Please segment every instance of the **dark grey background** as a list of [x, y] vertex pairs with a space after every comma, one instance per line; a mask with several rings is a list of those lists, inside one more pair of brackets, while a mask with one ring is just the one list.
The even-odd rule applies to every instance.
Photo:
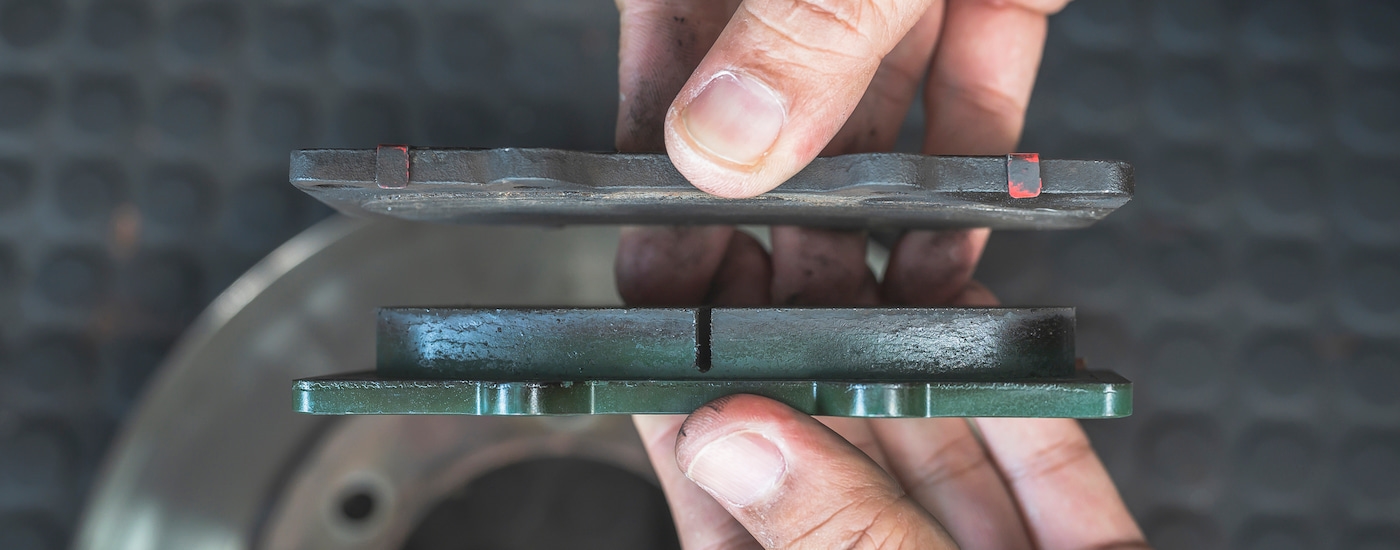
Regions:
[[[1082, 352], [1095, 367], [1115, 369], [1137, 381], [1138, 414], [1128, 420], [1089, 423], [1096, 444], [1152, 540], [1162, 548], [1400, 548], [1400, 175], [1400, 1], [1080, 0], [1052, 20], [1048, 49], [1021, 149], [1056, 157], [1122, 158], [1138, 166], [1138, 199], [1091, 231], [996, 235], [978, 274], [1010, 304], [1078, 304]], [[330, 213], [286, 184], [287, 152], [300, 146], [366, 147], [381, 143], [610, 149], [615, 108], [616, 14], [609, 0], [527, 2], [0, 0], [0, 548], [49, 548], [65, 544], [102, 453], [148, 375], [194, 315], [241, 272], [282, 241]]]

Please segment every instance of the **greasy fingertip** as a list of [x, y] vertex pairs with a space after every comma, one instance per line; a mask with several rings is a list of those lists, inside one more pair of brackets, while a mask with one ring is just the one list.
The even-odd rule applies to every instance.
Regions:
[[770, 305], [770, 287], [772, 276], [772, 269], [768, 253], [754, 237], [743, 231], [733, 231], [727, 249], [714, 277], [706, 303], [719, 306], [738, 307], [755, 307]]
[[901, 305], [920, 306], [946, 305], [957, 296], [969, 282], [989, 236], [989, 231], [985, 229], [939, 231], [910, 231], [900, 238], [892, 251], [881, 288], [882, 297], [889, 303]]
[[677, 462], [687, 477], [709, 493], [761, 543], [768, 548], [831, 548], [867, 545], [872, 547], [951, 548], [955, 545], [934, 519], [907, 496], [893, 478], [859, 449], [816, 420], [778, 402], [753, 395], [735, 395], [715, 400], [695, 412], [682, 424], [676, 447]]
[[705, 300], [734, 229], [727, 226], [693, 226], [679, 227], [646, 226], [642, 227], [624, 227], [620, 233], [618, 252], [615, 261], [615, 274], [618, 291], [626, 304], [637, 306], [684, 306], [699, 305]]

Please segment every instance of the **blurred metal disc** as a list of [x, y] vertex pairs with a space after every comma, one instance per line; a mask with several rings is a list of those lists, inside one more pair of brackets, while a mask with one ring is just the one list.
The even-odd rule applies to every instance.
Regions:
[[276, 250], [220, 295], [190, 329], [147, 388], [144, 399], [112, 447], [80, 524], [76, 549], [301, 548], [401, 548], [418, 522], [439, 502], [482, 473], [531, 458], [582, 457], [650, 479], [653, 475], [628, 418], [316, 417], [294, 413], [289, 390], [293, 379], [373, 367], [376, 307], [390, 305], [457, 304], [472, 305], [608, 305], [620, 302], [613, 287], [612, 260], [617, 238], [615, 228], [552, 229], [372, 223], [337, 218], [318, 224]]

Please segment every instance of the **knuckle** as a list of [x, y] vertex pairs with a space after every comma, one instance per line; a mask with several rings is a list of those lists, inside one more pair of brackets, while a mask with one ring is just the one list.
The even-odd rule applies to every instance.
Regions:
[[784, 0], [775, 2], [745, 3], [742, 7], [754, 21], [773, 32], [779, 40], [803, 50], [819, 52], [831, 55], [865, 60], [882, 57], [881, 45], [890, 41], [891, 23], [878, 0]]
[[786, 542], [783, 546], [793, 548], [893, 549], [898, 548], [919, 548], [919, 531], [924, 522], [911, 517], [912, 503], [906, 496], [880, 495], [869, 495], [862, 498], [856, 498], [844, 505], [831, 511], [815, 525]]
[[990, 467], [990, 459], [985, 450], [969, 432], [952, 440], [937, 450], [924, 457], [923, 462], [911, 473], [908, 481], [912, 488], [918, 488], [930, 490], [963, 477], [980, 469]]
[[1013, 481], [1048, 477], [1059, 471], [1086, 461], [1098, 459], [1088, 439], [1066, 437], [1054, 441], [1036, 450], [1018, 467], [1004, 469], [1006, 476]]

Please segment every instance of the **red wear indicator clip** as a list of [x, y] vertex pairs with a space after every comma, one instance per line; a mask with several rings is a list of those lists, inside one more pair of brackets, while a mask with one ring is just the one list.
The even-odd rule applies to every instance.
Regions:
[[375, 173], [376, 185], [383, 189], [403, 189], [409, 184], [409, 161], [408, 147], [404, 145], [379, 145], [376, 150], [376, 162]]
[[1016, 199], [1033, 198], [1040, 195], [1042, 188], [1038, 153], [1011, 153], [1007, 157], [1008, 192], [1011, 197]]

